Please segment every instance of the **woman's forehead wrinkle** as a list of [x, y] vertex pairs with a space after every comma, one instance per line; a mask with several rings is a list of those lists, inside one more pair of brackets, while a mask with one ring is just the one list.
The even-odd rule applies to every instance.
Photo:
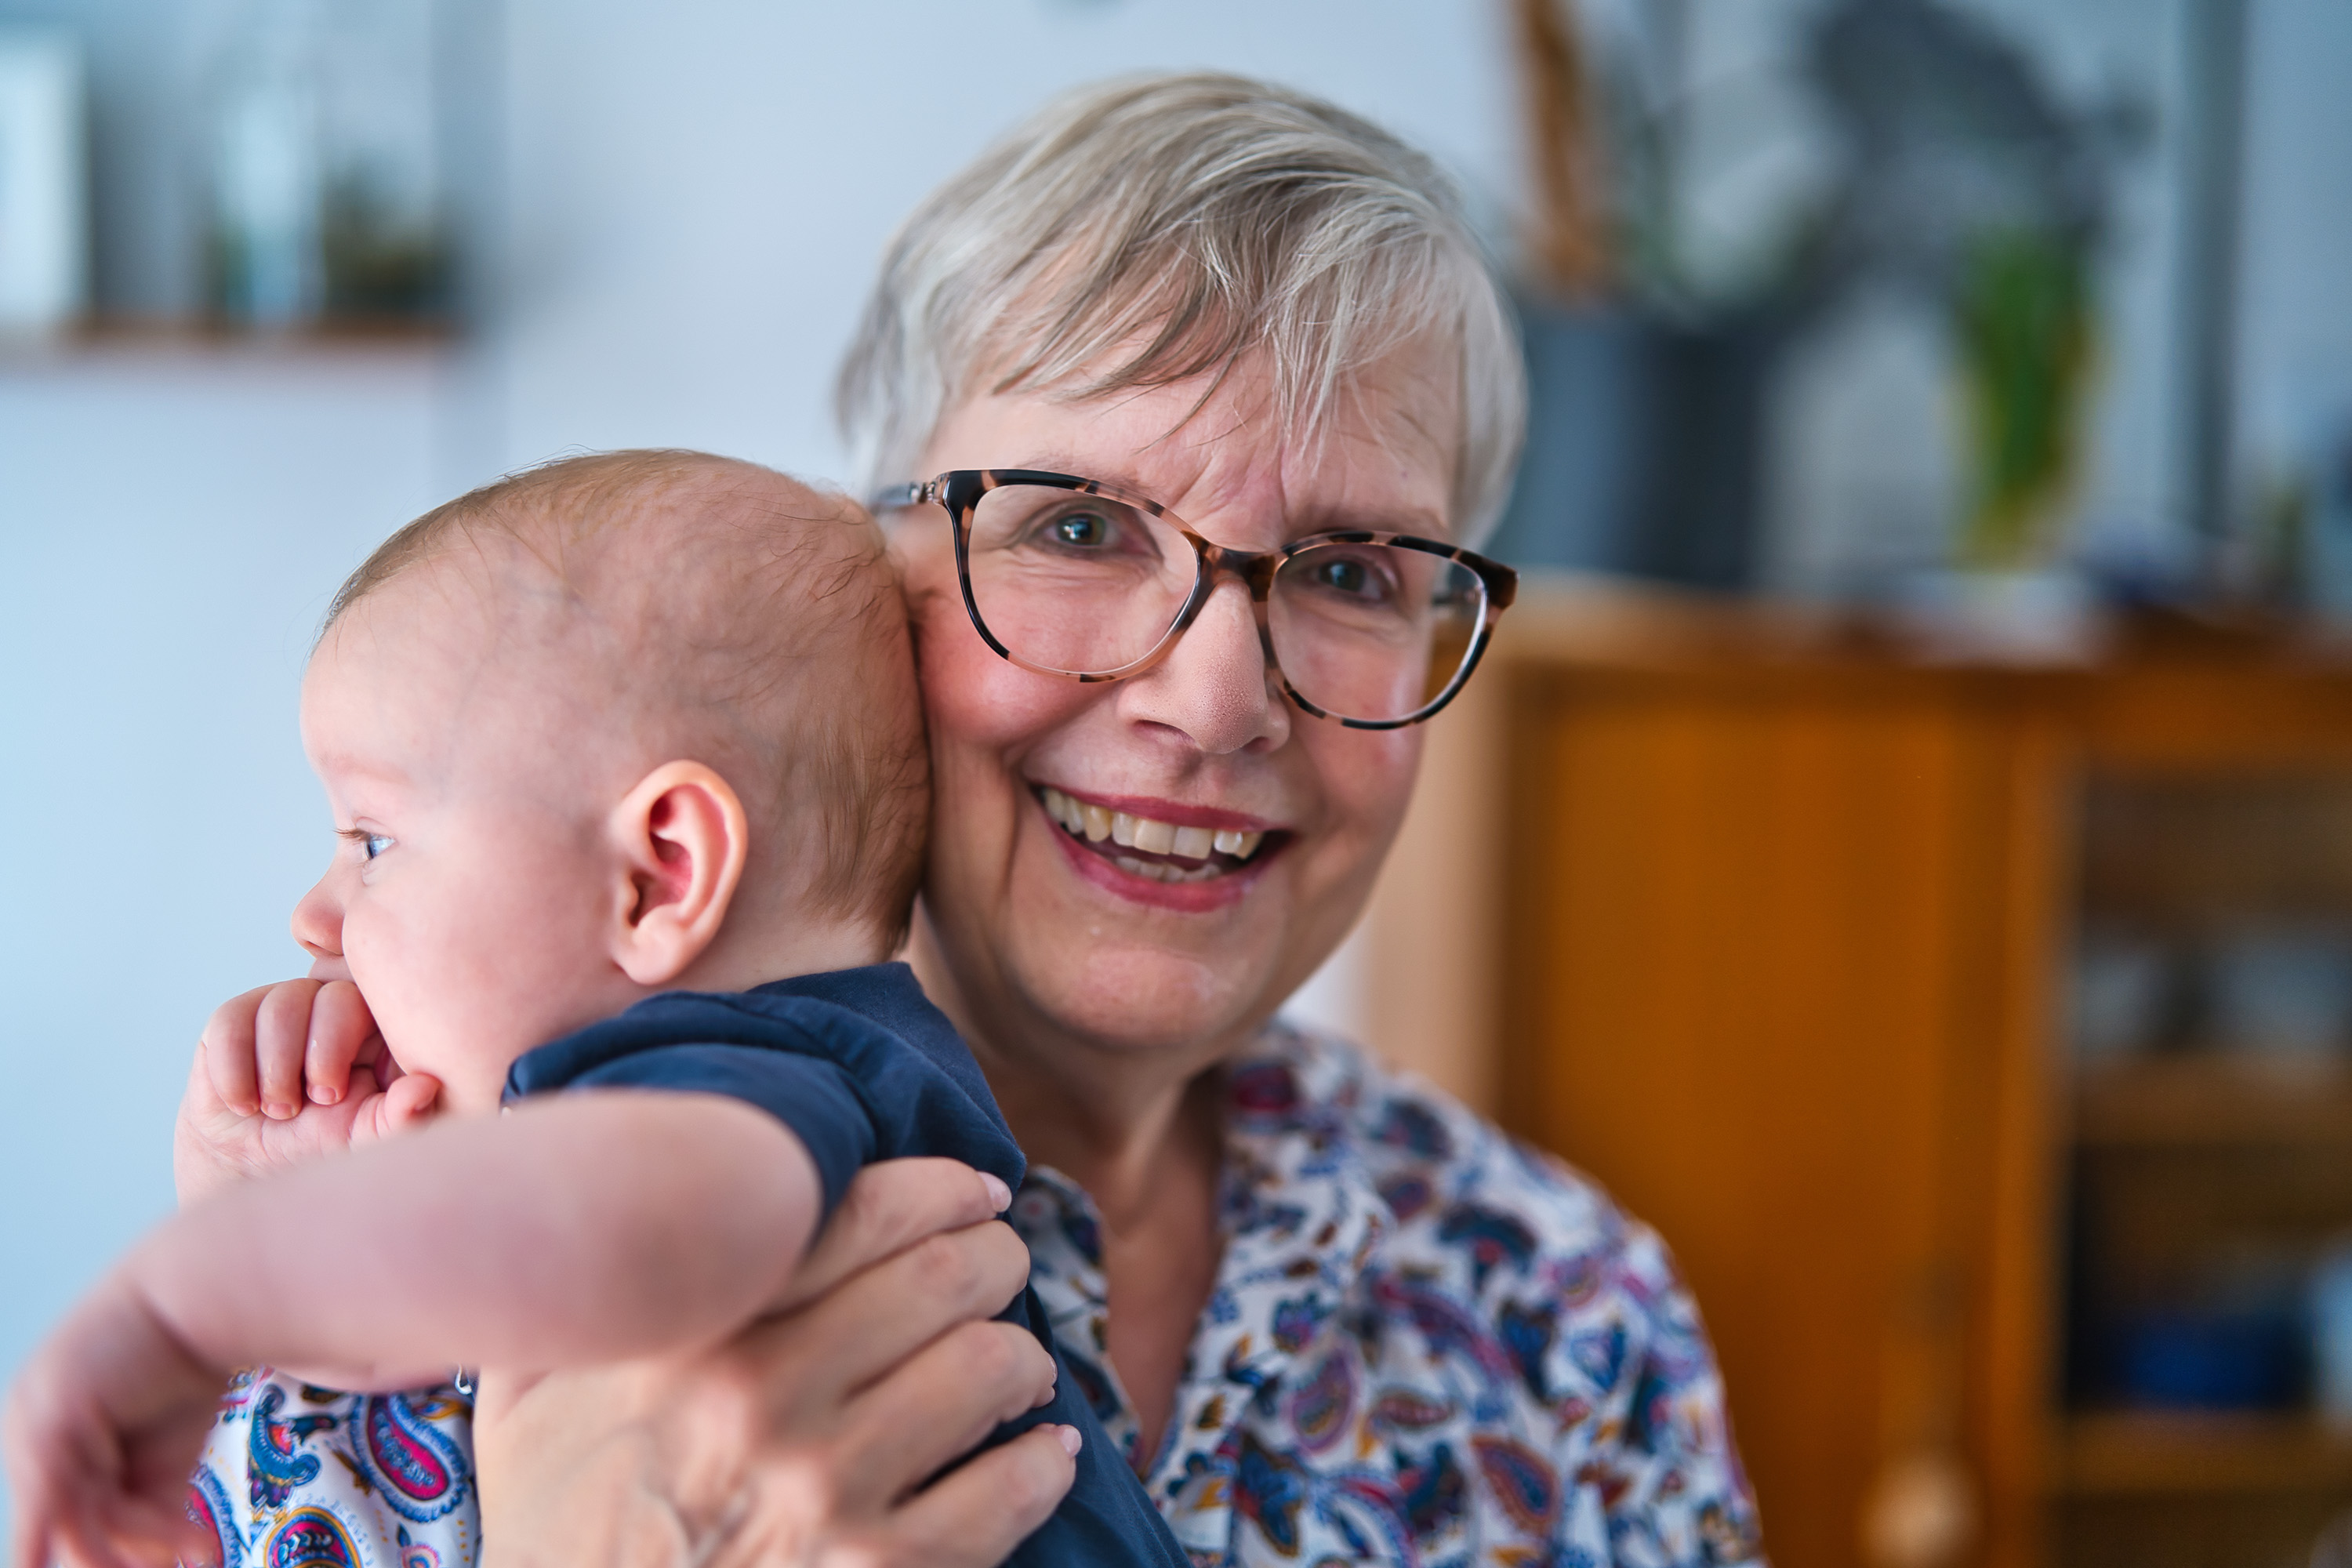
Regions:
[[1457, 399], [1433, 361], [1452, 362], [1425, 349], [1406, 348], [1352, 374], [1312, 434], [1299, 432], [1281, 416], [1272, 374], [1261, 364], [1230, 369], [1204, 396], [1199, 381], [1127, 388], [1089, 399], [1016, 392], [980, 399], [972, 406], [1000, 438], [956, 454], [958, 458], [1081, 475], [1152, 500], [1215, 542], [1243, 549], [1267, 549], [1286, 539], [1330, 528], [1378, 528], [1448, 536], [1459, 438], [1448, 416]]
[[1146, 491], [1217, 542], [1237, 546], [1261, 546], [1260, 532], [1278, 539], [1289, 524], [1287, 456], [1277, 443], [1253, 440], [1248, 426], [1238, 425], [1192, 447], [1192, 460], [1166, 479], [1167, 497]]
[[1450, 477], [1459, 442], [1451, 400], [1424, 395], [1402, 395], [1378, 400], [1387, 416], [1384, 420], [1368, 417], [1360, 423], [1384, 450], [1392, 453], [1398, 437], [1419, 444], [1424, 455], [1436, 462], [1438, 468]]

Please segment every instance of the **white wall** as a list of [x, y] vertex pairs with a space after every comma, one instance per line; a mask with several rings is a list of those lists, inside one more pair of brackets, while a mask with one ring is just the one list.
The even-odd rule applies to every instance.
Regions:
[[1516, 180], [1509, 79], [1495, 33], [1503, 8], [1486, 0], [1009, 0], [833, 6], [700, 4], [651, 10], [622, 0], [511, 0], [508, 169], [515, 221], [509, 256], [512, 320], [503, 459], [531, 460], [569, 445], [688, 441], [820, 474], [839, 467], [826, 402], [830, 376], [887, 237], [913, 201], [1055, 89], [1120, 71], [1192, 65], [1256, 70], [1328, 95], [1428, 145], [1492, 199]]
[[415, 355], [324, 362], [115, 354], [0, 368], [0, 1365], [13, 1366], [37, 1331], [137, 1229], [168, 1207], [170, 1122], [194, 1037], [214, 1001], [295, 968], [286, 921], [293, 900], [324, 864], [331, 825], [298, 749], [294, 698], [310, 636], [333, 586], [374, 540], [434, 500], [437, 372]]
[[2340, 453], [2352, 437], [2352, 93], [2346, 92], [2347, 70], [2352, 68], [2352, 6], [2335, 0], [2259, 0], [2252, 7], [2248, 53], [2247, 200], [2245, 216], [2240, 363], [2242, 453], [2254, 479], [2319, 459], [2323, 448]]

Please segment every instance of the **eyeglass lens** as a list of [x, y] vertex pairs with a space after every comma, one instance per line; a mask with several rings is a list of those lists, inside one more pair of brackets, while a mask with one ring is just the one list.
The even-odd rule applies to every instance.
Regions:
[[[1149, 657], [1166, 637], [1195, 585], [1199, 557], [1179, 529], [1133, 506], [1053, 487], [1010, 485], [985, 491], [973, 510], [967, 535], [967, 564], [975, 607], [991, 635], [1024, 663], [1067, 674], [1111, 674]], [[1436, 699], [1460, 672], [1485, 616], [1485, 584], [1476, 574], [1455, 561], [1405, 546], [1331, 542], [1312, 546], [1287, 559], [1276, 574], [1267, 605], [1268, 631], [1284, 676], [1302, 699], [1335, 717], [1381, 722], [1408, 717]]]

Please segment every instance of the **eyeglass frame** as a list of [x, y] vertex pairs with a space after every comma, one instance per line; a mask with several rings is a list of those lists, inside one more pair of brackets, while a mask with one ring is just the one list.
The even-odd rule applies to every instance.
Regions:
[[[1207, 604], [1221, 578], [1231, 575], [1248, 587], [1266, 668], [1276, 676], [1286, 697], [1304, 712], [1349, 728], [1380, 731], [1423, 723], [1453, 700], [1477, 668], [1501, 615], [1515, 600], [1518, 578], [1516, 569], [1465, 547], [1415, 535], [1381, 531], [1342, 530], [1307, 535], [1270, 551], [1247, 552], [1219, 545], [1199, 534], [1167, 508], [1144, 497], [1079, 476], [1024, 468], [947, 470], [930, 479], [891, 486], [875, 494], [867, 504], [876, 512], [935, 503], [948, 512], [952, 528], [961, 593], [969, 618], [979, 636], [1001, 658], [1034, 673], [1087, 683], [1106, 683], [1141, 674], [1165, 659]], [[1096, 496], [1147, 513], [1173, 528], [1193, 547], [1197, 562], [1194, 586], [1155, 646], [1140, 658], [1111, 671], [1076, 672], [1044, 667], [1015, 655], [990, 630], [976, 602], [969, 561], [970, 529], [977, 505], [988, 491], [1017, 484]], [[1333, 714], [1299, 693], [1283, 672], [1273, 644], [1267, 605], [1276, 576], [1286, 561], [1315, 547], [1334, 544], [1379, 544], [1410, 549], [1463, 564], [1480, 579], [1486, 594], [1483, 615], [1457, 672], [1439, 694], [1412, 713], [1391, 720], [1362, 720]]]

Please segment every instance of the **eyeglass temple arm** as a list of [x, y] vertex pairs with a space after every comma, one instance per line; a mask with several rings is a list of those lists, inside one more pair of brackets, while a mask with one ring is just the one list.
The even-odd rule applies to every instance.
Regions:
[[876, 511], [918, 505], [925, 500], [931, 486], [917, 481], [887, 487], [871, 494], [866, 502], [867, 510]]

